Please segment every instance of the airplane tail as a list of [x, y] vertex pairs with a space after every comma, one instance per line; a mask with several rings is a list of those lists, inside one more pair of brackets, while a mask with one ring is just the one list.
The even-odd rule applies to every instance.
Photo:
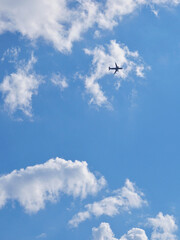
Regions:
[[110, 66], [109, 69], [110, 71]]

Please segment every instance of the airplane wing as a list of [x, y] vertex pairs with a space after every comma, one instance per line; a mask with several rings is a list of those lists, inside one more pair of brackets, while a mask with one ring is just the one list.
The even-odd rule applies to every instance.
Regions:
[[115, 63], [116, 68], [118, 68], [118, 66], [116, 62]]
[[115, 75], [118, 70], [117, 68], [114, 73]]

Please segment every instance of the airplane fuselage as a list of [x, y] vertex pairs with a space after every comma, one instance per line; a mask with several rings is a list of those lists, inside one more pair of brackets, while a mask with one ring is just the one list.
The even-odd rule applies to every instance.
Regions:
[[115, 63], [115, 67], [109, 67], [109, 70], [115, 70], [114, 74], [121, 69], [122, 69], [124, 68], [120, 67]]
[[124, 69], [120, 67], [116, 68], [113, 68], [109, 67], [109, 70], [114, 70], [119, 71], [117, 70]]

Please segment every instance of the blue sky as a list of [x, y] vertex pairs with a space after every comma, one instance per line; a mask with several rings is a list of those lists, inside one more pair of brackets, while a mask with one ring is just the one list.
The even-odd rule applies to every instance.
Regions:
[[[1, 67], [0, 76], [0, 195], [0, 240], [58, 239], [127, 240], [179, 240], [180, 198], [178, 188], [180, 180], [179, 169], [179, 159], [180, 151], [179, 144], [180, 130], [179, 126], [180, 118], [179, 110], [180, 97], [179, 92], [180, 36], [179, 31], [180, 13], [179, 0], [123, 0], [85, 1], [55, 0], [25, 1], [0, 0], [0, 63]], [[114, 61], [124, 68], [115, 75], [107, 69], [114, 66]]]

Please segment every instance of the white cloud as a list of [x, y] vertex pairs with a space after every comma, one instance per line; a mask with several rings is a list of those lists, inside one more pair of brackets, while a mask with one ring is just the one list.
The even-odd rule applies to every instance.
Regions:
[[152, 3], [159, 5], [172, 5], [176, 6], [176, 5], [180, 4], [180, 0], [151, 0]]
[[150, 7], [153, 14], [157, 17], [159, 16], [159, 11], [154, 7], [156, 6], [152, 5]]
[[47, 234], [45, 233], [41, 233], [41, 234], [36, 236], [36, 239], [42, 239], [47, 237]]
[[109, 66], [114, 67], [116, 61], [119, 66], [123, 67], [123, 69], [118, 71], [115, 76], [117, 80], [116, 85], [120, 86], [122, 81], [128, 79], [130, 73], [133, 72], [136, 76], [140, 77], [144, 77], [144, 70], [145, 68], [139, 55], [137, 51], [131, 52], [128, 47], [122, 44], [118, 43], [113, 39], [108, 46], [107, 44], [107, 50], [102, 46], [97, 47], [93, 50], [85, 49], [85, 53], [93, 56], [92, 65], [92, 71], [90, 75], [85, 77], [85, 85], [87, 92], [91, 94], [92, 97], [90, 102], [91, 102], [100, 106], [104, 105], [109, 106], [109, 102], [102, 89], [98, 81], [103, 77], [108, 74], [112, 75], [112, 71], [108, 70]]
[[177, 238], [177, 237], [174, 233], [176, 232], [178, 227], [177, 226], [175, 222], [175, 218], [173, 216], [166, 214], [168, 215], [164, 215], [160, 212], [155, 218], [149, 218], [148, 220], [149, 224], [153, 227], [153, 232], [151, 236], [151, 239], [154, 240], [176, 240]]
[[103, 223], [102, 222], [98, 228], [93, 227], [95, 228], [92, 229], [93, 240], [117, 240], [114, 237], [114, 235], [111, 229], [109, 224], [104, 222]]
[[143, 193], [137, 190], [136, 185], [131, 182], [127, 179], [124, 186], [120, 189], [116, 190], [113, 195], [105, 198], [98, 202], [95, 202], [91, 204], [88, 204], [84, 207], [88, 210], [81, 212], [77, 213], [69, 222], [70, 226], [77, 227], [80, 222], [85, 221], [85, 220], [91, 218], [94, 214], [94, 216], [99, 217], [102, 215], [113, 216], [118, 214], [122, 211], [126, 211], [130, 212], [131, 209], [135, 208], [139, 208], [143, 206], [143, 205], [148, 203], [141, 197], [143, 197]]
[[[148, 221], [149, 225], [153, 228], [152, 234], [150, 239], [153, 240], [177, 240], [177, 236], [173, 233], [178, 230], [177, 229], [177, 225], [176, 225], [174, 217], [169, 215], [165, 215], [165, 217], [161, 212], [154, 218], [149, 218]], [[92, 229], [93, 240], [118, 240], [117, 238], [114, 237], [114, 234], [111, 229], [109, 223], [102, 222], [98, 228], [93, 227], [95, 228]], [[144, 230], [139, 228], [133, 228], [126, 233], [128, 234], [123, 235], [119, 240], [149, 240]]]
[[57, 86], [62, 90], [63, 90], [68, 87], [68, 85], [67, 81], [65, 77], [60, 75], [61, 74], [53, 74], [52, 79], [51, 77], [51, 82], [56, 86]]
[[90, 194], [93, 195], [102, 189], [106, 183], [104, 178], [97, 179], [89, 170], [86, 162], [81, 162], [76, 160], [75, 162], [65, 160], [60, 158], [51, 159], [43, 164], [28, 167], [25, 169], [15, 170], [9, 174], [0, 177], [0, 206], [1, 208], [5, 205], [8, 200], [14, 200], [19, 201], [20, 205], [24, 207], [26, 212], [31, 213], [35, 213], [40, 210], [44, 208], [47, 201], [54, 202], [58, 200], [60, 194], [66, 194], [75, 197], [86, 198], [86, 196]]
[[136, 66], [136, 74], [138, 77], [142, 77], [143, 79], [144, 75], [144, 66], [142, 65], [138, 65], [140, 66]]
[[87, 0], [74, 1], [75, 7], [68, 7], [74, 3], [72, 1], [62, 0], [55, 0], [51, 1], [47, 0], [31, 0], [27, 1], [21, 0], [16, 1], [12, 0], [0, 0], [0, 33], [3, 33], [5, 31], [10, 31], [12, 32], [17, 31], [32, 40], [41, 37], [50, 42], [60, 51], [71, 51], [72, 43], [80, 39], [83, 32], [87, 31], [94, 23], [94, 21], [98, 8], [98, 4], [93, 1]]
[[180, 0], [107, 0], [105, 5], [103, 9], [105, 10], [99, 13], [97, 20], [98, 23], [100, 28], [105, 29], [111, 29], [119, 23], [117, 22], [122, 20], [124, 16], [132, 14], [139, 9], [144, 6], [148, 6], [152, 7], [153, 5], [160, 6], [175, 6], [179, 4], [180, 4]]
[[155, 4], [157, 6], [175, 6], [179, 4], [180, 0], [107, 0], [100, 3], [99, 1], [91, 0], [79, 0], [75, 1], [67, 0], [55, 0], [51, 1], [47, 0], [15, 0], [0, 0], [0, 33], [4, 33], [6, 31], [15, 32], [19, 32], [31, 40], [42, 38], [53, 44], [55, 48], [62, 52], [70, 51], [72, 47], [73, 42], [81, 39], [84, 32], [91, 28], [97, 24], [99, 28], [108, 29], [112, 29], [124, 16], [132, 14], [143, 6]]
[[16, 72], [4, 77], [3, 81], [0, 85], [0, 91], [2, 92], [4, 100], [5, 107], [11, 112], [9, 113], [13, 113], [17, 110], [20, 110], [24, 112], [27, 116], [32, 116], [32, 96], [36, 94], [39, 86], [42, 82], [42, 76], [35, 74], [33, 70], [33, 66], [36, 61], [36, 58], [35, 58], [32, 53], [31, 59], [28, 61], [27, 65], [20, 61], [20, 66], [17, 67], [17, 71]]
[[8, 48], [3, 54], [2, 59], [1, 57], [1, 61], [3, 61], [7, 58], [9, 58], [9, 62], [11, 63], [16, 62], [19, 54], [21, 50], [19, 47], [11, 47], [13, 48]]
[[[99, 227], [97, 228], [93, 228], [92, 230], [93, 240], [118, 240], [118, 239], [114, 237], [114, 234], [111, 229], [109, 224], [107, 223], [101, 223]], [[119, 240], [148, 240], [148, 239], [144, 230], [139, 228], [132, 228], [128, 233], [122, 236]]]
[[133, 0], [107, 0], [105, 5], [104, 7], [104, 11], [99, 14], [98, 19], [98, 23], [100, 28], [105, 29], [111, 29], [118, 24], [118, 21], [123, 19], [122, 18], [125, 16], [131, 14], [139, 7], [140, 7], [147, 2], [144, 0], [137, 1]]
[[133, 229], [129, 230], [127, 234], [123, 235], [120, 239], [121, 240], [148, 240], [147, 236], [144, 230], [139, 228], [131, 228]]

